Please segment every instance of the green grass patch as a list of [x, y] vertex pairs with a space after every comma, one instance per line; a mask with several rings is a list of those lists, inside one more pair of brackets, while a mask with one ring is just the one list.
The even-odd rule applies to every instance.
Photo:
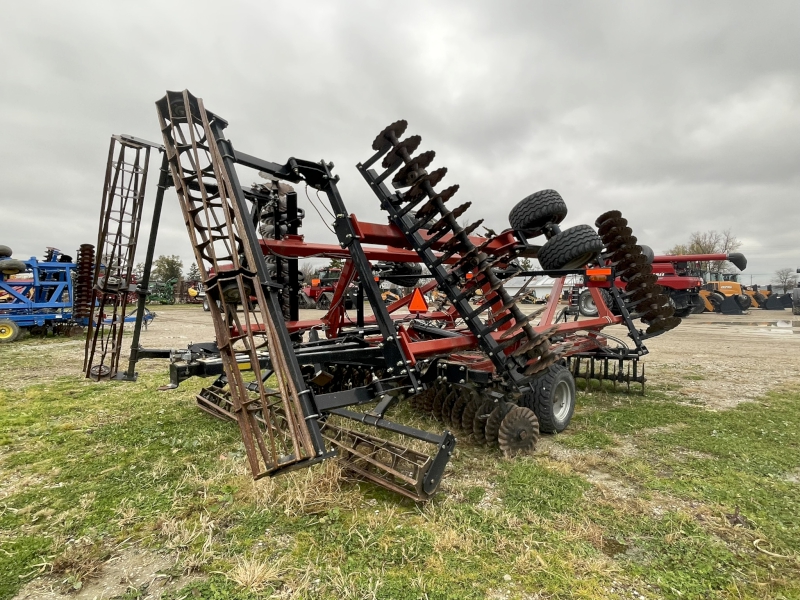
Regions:
[[[102, 565], [122, 540], [141, 550], [169, 555], [176, 563], [170, 574], [193, 576], [164, 598], [250, 599], [263, 597], [429, 599], [505, 597], [600, 598], [633, 597], [634, 590], [647, 598], [800, 598], [800, 389], [785, 390], [728, 411], [712, 412], [672, 400], [663, 390], [652, 389], [643, 397], [598, 387], [581, 396], [571, 428], [549, 440], [551, 452], [507, 461], [496, 452], [461, 440], [440, 493], [423, 507], [324, 465], [253, 483], [246, 468], [237, 427], [212, 419], [195, 407], [194, 395], [206, 381], [186, 381], [177, 392], [157, 392], [167, 373], [145, 372], [137, 383], [89, 382], [76, 375], [42, 383], [23, 381], [14, 390], [0, 389], [0, 574], [0, 600], [13, 598], [23, 584], [52, 570], [51, 582], [91, 586], [91, 565]], [[4, 359], [22, 369], [34, 358], [26, 342], [4, 351]], [[435, 431], [442, 426], [414, 415], [412, 421]], [[122, 598], [143, 598], [144, 590], [129, 589]]]

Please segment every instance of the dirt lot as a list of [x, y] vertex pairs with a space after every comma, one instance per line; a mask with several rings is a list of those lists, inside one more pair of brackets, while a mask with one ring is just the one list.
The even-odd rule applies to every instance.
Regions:
[[[687, 401], [702, 402], [710, 408], [732, 407], [743, 401], [755, 399], [770, 389], [790, 380], [800, 381], [800, 318], [792, 317], [791, 310], [769, 311], [754, 309], [741, 316], [729, 316], [711, 313], [689, 316], [678, 328], [646, 342], [650, 354], [644, 358], [648, 380], [655, 385], [669, 385], [675, 394], [686, 397]], [[164, 344], [175, 347], [189, 342], [213, 338], [213, 329], [208, 314], [189, 306], [177, 310], [163, 311], [143, 340], [145, 346], [158, 347]], [[621, 326], [605, 330], [626, 340], [626, 330]], [[301, 311], [301, 319], [319, 318], [321, 311]], [[533, 310], [533, 306], [524, 304], [523, 309]]]
[[[770, 389], [791, 380], [800, 382], [800, 319], [792, 317], [790, 310], [768, 311], [753, 309], [746, 315], [730, 316], [708, 313], [687, 317], [678, 328], [646, 342], [651, 353], [644, 358], [648, 380], [652, 385], [669, 387], [670, 392], [694, 403], [702, 403], [713, 409], [732, 407], [745, 400], [752, 400]], [[142, 335], [142, 346], [149, 348], [185, 348], [189, 343], [213, 340], [214, 334], [210, 315], [194, 304], [179, 306], [153, 307], [157, 315], [151, 326]], [[24, 354], [35, 352], [41, 356], [41, 369], [28, 370], [23, 374], [12, 372], [0, 373], [0, 385], [7, 385], [20, 378], [45, 379], [72, 374], [80, 374], [83, 357], [83, 340], [75, 339], [42, 345], [27, 343], [14, 349]], [[139, 371], [164, 370], [163, 362], [152, 360], [139, 363]], [[321, 311], [303, 310], [301, 320], [319, 318]], [[625, 338], [625, 330], [621, 327], [611, 327], [606, 332]]]

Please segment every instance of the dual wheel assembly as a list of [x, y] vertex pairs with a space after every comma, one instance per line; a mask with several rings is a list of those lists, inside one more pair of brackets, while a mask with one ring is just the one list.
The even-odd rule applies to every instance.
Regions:
[[551, 189], [539, 191], [523, 199], [509, 212], [509, 222], [512, 228], [528, 238], [544, 235], [547, 239], [538, 252], [537, 258], [543, 270], [555, 270], [580, 268], [585, 266], [598, 256], [603, 249], [603, 242], [595, 230], [589, 225], [581, 224], [562, 230], [558, 226], [566, 218], [568, 210], [565, 202], [558, 192]]
[[549, 367], [545, 374], [535, 379], [529, 388], [523, 392], [516, 403], [505, 400], [501, 394], [464, 385], [437, 383], [418, 395], [411, 397], [410, 404], [416, 410], [433, 417], [452, 429], [467, 434], [476, 444], [499, 447], [506, 457], [533, 453], [541, 433], [556, 433], [564, 431], [569, 424], [575, 409], [576, 393], [573, 376], [565, 366], [558, 363]]
[[16, 275], [27, 270], [27, 266], [24, 261], [18, 260], [12, 258], [12, 249], [9, 247], [4, 245], [0, 245], [0, 273], [7, 276]]

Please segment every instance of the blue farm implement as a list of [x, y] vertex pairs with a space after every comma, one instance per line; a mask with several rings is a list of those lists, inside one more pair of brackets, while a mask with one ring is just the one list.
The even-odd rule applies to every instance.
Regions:
[[[8, 257], [0, 257], [0, 343], [11, 342], [27, 334], [35, 335], [60, 334], [67, 336], [80, 333], [89, 324], [92, 305], [97, 305], [96, 296], [92, 289], [91, 281], [94, 247], [87, 244], [80, 247], [77, 263], [56, 249], [48, 248], [45, 258], [40, 261], [35, 257], [25, 260], [12, 259]], [[145, 324], [152, 320], [154, 313], [147, 312], [143, 319]], [[135, 322], [135, 314], [124, 317], [125, 322]], [[102, 314], [103, 323], [110, 324], [111, 320], [106, 314]]]

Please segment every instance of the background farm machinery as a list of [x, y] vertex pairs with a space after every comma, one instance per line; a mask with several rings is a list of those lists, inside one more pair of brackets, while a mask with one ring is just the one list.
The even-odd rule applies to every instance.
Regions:
[[[715, 312], [728, 315], [740, 315], [752, 307], [767, 310], [781, 310], [792, 307], [792, 294], [774, 294], [770, 285], [762, 288], [757, 285], [745, 286], [739, 282], [739, 273], [715, 272], [702, 269], [703, 265], [729, 261], [740, 270], [746, 269], [747, 261], [742, 253], [718, 254], [666, 255], [652, 255], [652, 272], [658, 276], [658, 283], [663, 289], [674, 309], [674, 315], [681, 317], [704, 312]], [[589, 289], [581, 291], [576, 302], [583, 316], [596, 316], [597, 308]], [[615, 284], [624, 290], [626, 284], [623, 280], [618, 279]], [[610, 305], [609, 293], [603, 293], [605, 304]]]
[[[68, 336], [82, 334], [92, 321], [92, 307], [97, 305], [98, 295], [92, 284], [92, 272], [94, 268], [94, 246], [86, 243], [79, 248], [77, 261], [55, 248], [48, 248], [42, 260], [32, 257], [26, 260], [10, 259], [11, 250], [4, 246], [0, 247], [0, 328], [0, 342], [11, 342], [24, 335], [44, 336], [50, 334]], [[98, 312], [94, 318], [109, 321], [111, 316]], [[150, 323], [154, 315], [148, 311], [144, 316], [144, 324]], [[131, 314], [123, 317], [129, 324], [136, 320]]]
[[43, 335], [50, 333], [59, 333], [69, 335], [75, 332], [84, 321], [82, 296], [75, 302], [76, 281], [74, 276], [77, 265], [70, 257], [53, 248], [48, 248], [42, 261], [34, 257], [25, 260], [11, 259], [11, 249], [3, 246], [0, 258], [0, 342], [12, 342], [22, 334]]
[[[398, 404], [404, 403], [511, 455], [533, 450], [540, 433], [561, 431], [568, 425], [576, 401], [572, 369], [599, 379], [644, 383], [644, 374], [634, 366], [647, 351], [643, 342], [680, 324], [631, 231], [618, 211], [605, 212], [594, 224], [560, 229], [568, 208], [557, 192], [548, 189], [527, 197], [510, 212], [510, 229], [485, 236], [476, 233], [482, 221], [463, 226], [458, 222], [471, 203], [449, 208], [459, 185], [437, 189], [448, 169], [427, 170], [435, 156], [431, 150], [414, 156], [421, 137], [404, 137], [406, 121], [392, 123], [375, 138], [372, 156], [356, 167], [389, 219], [389, 225], [363, 222], [346, 210], [331, 163], [295, 159], [274, 163], [240, 152], [223, 135], [228, 123], [204, 108], [202, 100], [186, 92], [168, 94], [156, 104], [163, 140], [162, 171], [144, 279], [149, 273], [161, 202], [169, 173], [185, 217], [215, 329], [216, 340], [177, 351], [139, 348], [137, 323], [127, 378], [140, 357], [170, 357], [171, 386], [191, 376], [217, 376], [196, 398], [201, 409], [239, 425], [251, 470], [256, 478], [307, 466], [336, 455], [350, 471], [419, 501], [430, 497], [437, 488], [456, 441], [449, 429], [438, 435], [388, 419]], [[325, 257], [343, 261], [322, 318], [300, 320], [300, 258]], [[304, 216], [291, 185], [305, 184], [325, 196], [338, 244], [308, 242], [298, 232]], [[563, 276], [580, 274], [600, 307], [595, 318], [555, 323]], [[503, 285], [510, 277], [545, 273], [559, 277], [546, 305], [526, 315]], [[425, 277], [412, 294], [385, 304], [380, 281], [412, 283]], [[240, 184], [236, 167], [253, 169], [269, 180], [246, 188]], [[631, 346], [602, 331], [611, 324], [624, 326]], [[517, 258], [537, 258], [543, 271], [523, 271]], [[428, 307], [423, 295], [435, 291], [444, 300]], [[601, 302], [601, 289], [609, 295], [614, 312]], [[624, 291], [614, 284], [618, 276], [626, 282]], [[478, 307], [471, 301], [480, 293], [484, 300]], [[543, 237], [541, 246], [528, 240]]]

